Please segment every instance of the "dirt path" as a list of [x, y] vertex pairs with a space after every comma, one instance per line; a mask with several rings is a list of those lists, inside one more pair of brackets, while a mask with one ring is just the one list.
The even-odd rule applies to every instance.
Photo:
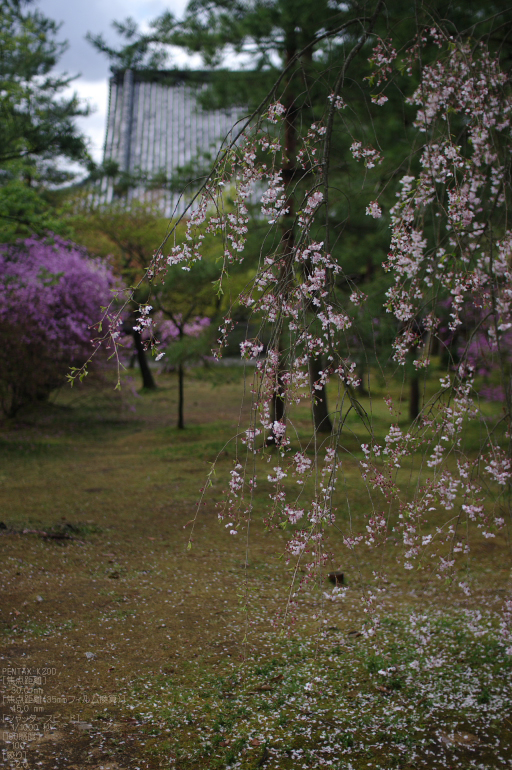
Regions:
[[[137, 518], [120, 520], [105, 511], [99, 492], [92, 493], [94, 513], [85, 523], [68, 514], [64, 527], [58, 529], [66, 538], [45, 537], [42, 530], [2, 530], [1, 541], [4, 555], [3, 582], [8, 594], [3, 616], [6, 633], [2, 656], [3, 686], [7, 697], [2, 714], [7, 730], [20, 713], [45, 734], [30, 742], [26, 755], [30, 766], [83, 768], [149, 766], [138, 754], [137, 725], [126, 717], [128, 682], [162, 672], [172, 675], [185, 661], [208, 657], [211, 665], [227, 656], [236, 656], [243, 633], [236, 594], [243, 582], [242, 554], [235, 548], [220, 550], [216, 542], [201, 542], [187, 554], [184, 526], [190, 518], [190, 510], [163, 510], [155, 502]], [[30, 704], [24, 713], [10, 707], [21, 701]], [[210, 508], [201, 515], [211, 525], [213, 513]], [[199, 522], [198, 541], [206, 523]]]
[[[3, 572], [7, 584], [11, 586], [6, 622], [10, 633], [1, 655], [4, 692], [4, 725], [8, 728], [19, 713], [26, 717], [45, 734], [29, 743], [29, 766], [97, 767], [108, 760], [113, 768], [137, 765], [137, 726], [126, 718], [126, 696], [128, 684], [139, 677], [165, 672], [171, 675], [183, 659], [192, 660], [198, 655], [235, 654], [239, 636], [236, 626], [236, 599], [223, 568], [233, 560], [233, 554], [212, 553], [188, 556], [169, 542], [183, 539], [183, 514], [170, 524], [166, 516], [147, 519], [144, 530], [155, 535], [141, 534], [137, 525], [119, 533], [114, 525], [107, 534], [88, 535], [82, 540], [59, 541], [30, 534], [2, 533], [3, 552], [10, 551], [10, 569]], [[10, 707], [20, 701], [30, 705], [24, 712]], [[113, 740], [125, 740], [125, 748], [113, 748]]]
[[[126, 703], [127, 684], [148, 674], [176, 671], [183, 661], [206, 655], [214, 662], [227, 654], [236, 655], [241, 636], [236, 597], [244, 555], [217, 526], [205, 539], [203, 535], [217, 517], [211, 503], [201, 511], [196, 532], [198, 546], [188, 553], [186, 524], [193, 517], [199, 489], [209, 467], [201, 457], [208, 454], [193, 423], [182, 439], [181, 460], [165, 453], [175, 445], [172, 390], [157, 395], [166, 419], [155, 428], [155, 403], [139, 406], [135, 418], [106, 401], [74, 416], [55, 412], [4, 432], [1, 494], [2, 606], [3, 762], [15, 767], [21, 757], [31, 767], [107, 768], [150, 767], [151, 760], [142, 756], [142, 737]], [[227, 422], [223, 431], [232, 430], [232, 415], [217, 408], [216, 415]], [[17, 752], [18, 736], [31, 738]], [[205, 416], [198, 408], [195, 420], [198, 425]]]

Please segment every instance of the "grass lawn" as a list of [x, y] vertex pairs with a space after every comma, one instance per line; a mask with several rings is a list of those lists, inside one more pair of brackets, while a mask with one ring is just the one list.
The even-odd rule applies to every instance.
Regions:
[[[409, 573], [396, 565], [394, 538], [378, 551], [349, 552], [342, 544], [347, 525], [359, 522], [369, 503], [356, 468], [364, 435], [355, 415], [348, 417], [336, 526], [329, 531], [327, 561], [311, 580], [300, 564], [291, 589], [294, 565], [282, 557], [289, 530], [265, 528], [261, 512], [270, 487], [264, 481], [258, 489], [250, 536], [232, 537], [215, 512], [233, 464], [243, 385], [239, 370], [227, 370], [215, 387], [203, 376], [187, 380], [186, 431], [176, 430], [177, 384], [174, 375], [161, 375], [155, 393], [138, 394], [128, 374], [119, 394], [108, 383], [92, 382], [59, 393], [53, 403], [22, 413], [0, 429], [1, 566], [2, 586], [3, 761], [6, 767], [124, 770], [162, 767], [174, 770], [333, 768], [339, 770], [410, 768], [512, 768], [512, 660], [500, 633], [501, 607], [511, 589], [510, 548], [506, 534], [473, 546], [467, 561], [470, 596], [439, 580], [431, 563]], [[364, 633], [367, 616], [364, 600], [370, 586], [377, 597], [380, 630], [372, 637]], [[332, 602], [327, 573], [341, 568], [345, 576], [344, 598]], [[308, 414], [300, 410], [293, 418], [298, 440], [308, 435]], [[197, 510], [201, 489], [217, 455], [218, 463], [208, 494]], [[379, 431], [390, 422], [377, 408], [375, 419]], [[186, 549], [194, 518], [193, 548]], [[484, 439], [474, 428], [475, 447]]]

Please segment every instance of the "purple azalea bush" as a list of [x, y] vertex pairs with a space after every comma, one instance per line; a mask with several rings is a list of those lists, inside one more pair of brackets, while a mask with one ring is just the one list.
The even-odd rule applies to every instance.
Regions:
[[155, 333], [162, 347], [166, 347], [180, 338], [180, 327], [182, 331], [181, 336], [188, 337], [198, 337], [209, 327], [211, 322], [209, 318], [200, 316], [193, 317], [188, 321], [183, 321], [181, 314], [177, 314], [176, 319], [176, 324], [173, 320], [161, 318], [157, 315], [156, 322]]
[[102, 262], [89, 257], [84, 249], [71, 242], [53, 236], [45, 239], [32, 237], [12, 245], [0, 246], [0, 403], [4, 413], [12, 416], [26, 403], [46, 399], [52, 390], [61, 385], [70, 366], [83, 363], [91, 353], [92, 327], [101, 317], [101, 307], [110, 304], [114, 277], [109, 267]]
[[445, 349], [455, 355], [451, 366], [455, 372], [460, 362], [464, 360], [470, 371], [481, 380], [477, 391], [480, 398], [486, 401], [504, 403], [506, 400], [505, 387], [511, 376], [512, 370], [512, 324], [500, 322], [498, 312], [493, 310], [492, 296], [482, 293], [481, 297], [475, 298], [464, 306], [464, 310], [459, 312], [461, 323], [456, 330], [449, 329], [449, 321], [454, 315], [456, 311], [453, 300], [450, 298], [440, 303], [444, 324], [439, 329], [439, 336]]
[[500, 330], [500, 343], [498, 347], [494, 326], [491, 318], [482, 324], [478, 332], [474, 333], [464, 346], [460, 344], [457, 352], [459, 356], [465, 355], [476, 375], [485, 378], [479, 393], [480, 397], [487, 401], [504, 403], [506, 399], [503, 383], [499, 382], [500, 378], [506, 377], [510, 378], [510, 374], [512, 363], [512, 330]]

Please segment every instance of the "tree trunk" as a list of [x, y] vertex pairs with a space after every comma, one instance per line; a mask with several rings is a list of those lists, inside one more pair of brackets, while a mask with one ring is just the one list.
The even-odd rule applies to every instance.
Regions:
[[313, 417], [315, 432], [330, 434], [333, 428], [328, 410], [326, 389], [323, 384], [320, 390], [314, 388], [314, 384], [321, 378], [322, 364], [322, 358], [310, 355], [309, 360], [309, 371], [310, 383], [313, 394]]
[[[281, 338], [279, 338], [279, 346], [277, 351], [278, 359], [278, 363], [277, 380], [272, 398], [271, 411], [271, 419], [272, 423], [276, 422], [285, 422], [285, 409], [286, 405], [285, 396], [285, 386], [282, 380], [282, 375], [284, 371], [283, 364], [283, 351], [281, 345]], [[281, 436], [275, 433], [271, 427], [267, 442], [267, 446], [279, 446], [281, 440]]]
[[133, 336], [143, 383], [143, 389], [153, 390], [157, 387], [150, 369], [148, 363], [141, 336], [140, 332], [132, 329]]
[[[292, 193], [292, 184], [294, 176], [296, 161], [296, 147], [297, 141], [296, 122], [297, 110], [293, 91], [290, 80], [287, 85], [288, 89], [285, 100], [286, 111], [284, 119], [285, 125], [284, 153], [285, 161], [282, 168], [282, 174], [288, 214], [283, 217], [281, 242], [282, 262], [279, 279], [283, 298], [287, 297], [295, 242], [294, 223], [294, 201]], [[286, 388], [281, 379], [283, 348], [281, 333], [278, 342], [278, 371], [276, 389], [272, 399], [272, 421], [285, 421], [285, 396]], [[270, 440], [270, 445], [278, 446], [281, 440], [271, 429]], [[287, 51], [286, 60], [288, 64], [296, 53], [295, 48]]]
[[420, 383], [418, 374], [415, 373], [411, 376], [410, 383], [409, 415], [411, 421], [414, 420], [418, 417], [420, 410]]
[[366, 361], [362, 360], [358, 368], [358, 378], [360, 382], [356, 389], [360, 396], [368, 396], [368, 392], [365, 386], [366, 370], [365, 362]]
[[177, 425], [178, 429], [185, 429], [184, 418], [184, 365], [180, 362], [178, 366], [178, 421]]
[[[274, 394], [272, 402], [272, 408], [271, 412], [272, 422], [283, 422], [285, 415], [285, 399], [283, 394], [279, 388], [279, 391]], [[278, 446], [279, 442], [279, 438], [275, 436], [273, 431], [270, 432], [273, 438], [273, 444]]]

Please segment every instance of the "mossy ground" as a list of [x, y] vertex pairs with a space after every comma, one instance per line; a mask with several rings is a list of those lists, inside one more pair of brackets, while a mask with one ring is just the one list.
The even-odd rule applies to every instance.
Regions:
[[[473, 547], [468, 565], [472, 596], [466, 597], [454, 587], [441, 586], [432, 569], [410, 575], [396, 566], [393, 544], [375, 554], [362, 552], [358, 559], [342, 548], [341, 534], [334, 529], [328, 546], [332, 557], [316, 580], [304, 586], [295, 602], [292, 620], [281, 623], [290, 585], [290, 571], [282, 557], [287, 532], [266, 530], [257, 511], [269, 489], [262, 483], [249, 539], [232, 537], [216, 516], [215, 502], [222, 501], [225, 478], [232, 467], [243, 383], [237, 370], [227, 370], [216, 388], [206, 378], [190, 378], [187, 387], [187, 430], [176, 430], [176, 385], [174, 375], [161, 375], [157, 392], [138, 395], [127, 377], [120, 394], [106, 382], [60, 392], [54, 403], [24, 413], [14, 422], [4, 423], [0, 436], [1, 543], [3, 668], [45, 668], [50, 671], [41, 687], [45, 699], [34, 723], [45, 719], [46, 729], [23, 747], [29, 768], [175, 768], [201, 770], [230, 767], [305, 768], [510, 767], [512, 762], [511, 667], [498, 633], [499, 612], [509, 586], [510, 552], [506, 535]], [[367, 502], [354, 463], [363, 435], [355, 416], [347, 421], [347, 458], [338, 516], [360, 517]], [[375, 569], [386, 572], [387, 582], [379, 583], [382, 629], [375, 639], [360, 634], [364, 619], [361, 596]], [[342, 603], [325, 602], [326, 573], [342, 566], [349, 589]], [[201, 488], [217, 454], [217, 473], [195, 521], [193, 549], [187, 551], [187, 543]], [[4, 699], [4, 727], [12, 732], [17, 704]], [[308, 414], [298, 412], [295, 421], [299, 437], [308, 433]], [[378, 406], [373, 418], [385, 426], [390, 420]], [[472, 435], [476, 447], [480, 440], [478, 426]]]

